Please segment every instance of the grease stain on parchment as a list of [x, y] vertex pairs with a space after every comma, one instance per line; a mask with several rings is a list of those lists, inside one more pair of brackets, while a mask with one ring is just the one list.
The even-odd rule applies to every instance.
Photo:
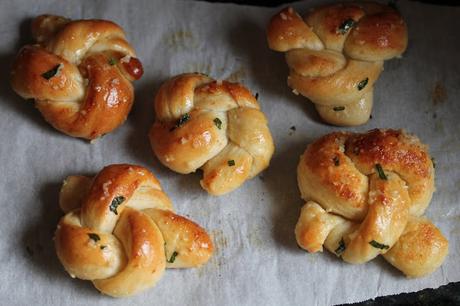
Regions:
[[222, 230], [218, 229], [211, 231], [212, 235], [215, 249], [215, 251], [220, 251], [226, 248], [227, 248], [228, 244], [227, 238], [224, 235]]
[[185, 65], [184, 72], [194, 73], [195, 72], [204, 74], [212, 78], [225, 80], [231, 82], [241, 83], [244, 82], [248, 75], [248, 72], [246, 68], [242, 67], [237, 68], [233, 70], [229, 73], [227, 77], [225, 75], [228, 73], [225, 73], [227, 69], [224, 67], [216, 67], [210, 63], [204, 63], [196, 62]]
[[445, 130], [444, 125], [442, 120], [437, 120], [435, 123], [434, 128], [437, 133], [441, 134], [445, 134]]
[[264, 245], [264, 241], [261, 234], [261, 229], [257, 227], [252, 227], [248, 233], [247, 236], [247, 238], [251, 246], [255, 248], [260, 248]]
[[221, 275], [221, 268], [224, 264], [224, 254], [223, 250], [228, 247], [228, 242], [226, 237], [224, 236], [223, 231], [219, 229], [211, 230], [211, 238], [213, 242], [214, 247], [214, 251], [213, 255], [210, 260], [206, 265], [206, 270], [204, 267], [198, 270], [198, 276], [201, 277], [205, 275], [211, 271], [209, 270], [215, 270], [219, 271], [219, 278]]
[[230, 74], [226, 79], [227, 81], [234, 82], [243, 82], [247, 76], [247, 71], [244, 67], [240, 67], [230, 73]]
[[196, 40], [191, 31], [184, 30], [181, 30], [170, 33], [166, 33], [163, 38], [163, 41], [165, 45], [169, 47], [170, 50], [179, 51], [185, 50], [189, 50], [191, 48], [195, 48], [199, 45], [198, 44]]
[[447, 97], [447, 92], [446, 88], [440, 81], [436, 82], [432, 91], [431, 98], [432, 96], [432, 101], [435, 106], [443, 103], [447, 100], [448, 96]]
[[212, 77], [211, 75], [213, 70], [213, 67], [211, 63], [193, 63], [185, 66], [185, 72], [189, 72], [192, 73], [196, 72], [197, 73], [201, 73], [209, 76]]

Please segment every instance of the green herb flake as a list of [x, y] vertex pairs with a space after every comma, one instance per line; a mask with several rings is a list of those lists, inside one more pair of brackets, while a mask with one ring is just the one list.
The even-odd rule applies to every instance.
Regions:
[[338, 29], [338, 33], [342, 34], [343, 35], [347, 33], [355, 24], [356, 23], [353, 19], [349, 18], [350, 19], [347, 19], [340, 25]]
[[256, 93], [255, 95], [255, 99], [258, 100], [259, 96], [259, 93]]
[[433, 166], [433, 168], [436, 168], [436, 164], [435, 159], [433, 156], [431, 159]]
[[359, 91], [360, 91], [365, 88], [368, 83], [369, 79], [370, 78], [365, 78], [365, 79], [359, 82], [357, 87]]
[[340, 164], [340, 160], [338, 156], [334, 156], [333, 159], [334, 164], [335, 166], [339, 166]]
[[108, 246], [102, 245], [101, 245], [100, 248], [102, 250], [103, 250]]
[[187, 114], [182, 115], [177, 121], [175, 125], [169, 130], [172, 131], [176, 128], [178, 128], [182, 126], [188, 121], [192, 118], [191, 117], [190, 114], [186, 113]]
[[89, 238], [95, 242], [99, 241], [100, 240], [100, 236], [98, 234], [94, 233], [88, 233]]
[[183, 125], [188, 121], [189, 121], [191, 117], [190, 118], [190, 114], [186, 113], [187, 114], [182, 115], [179, 119], [176, 125], [178, 127], [182, 126]]
[[334, 109], [332, 110], [337, 111], [341, 111], [345, 110], [345, 106], [337, 106], [332, 108]]
[[228, 160], [227, 164], [228, 162], [228, 166], [235, 166], [235, 161], [233, 160]]
[[291, 129], [289, 130], [296, 131], [296, 127], [295, 126], [291, 126], [290, 128]]
[[116, 65], [117, 62], [115, 58], [111, 57], [110, 57], [108, 61], [109, 65], [113, 66]]
[[342, 238], [339, 243], [339, 245], [335, 251], [334, 251], [337, 256], [339, 256], [345, 251], [346, 247], [345, 243], [343, 239], [344, 238]]
[[221, 130], [222, 125], [222, 121], [218, 118], [215, 118], [213, 121], [219, 130], [220, 128]]
[[388, 179], [381, 165], [380, 164], [376, 164], [375, 167], [380, 179], [385, 180], [387, 180]]
[[47, 71], [40, 75], [45, 79], [48, 80], [52, 78], [53, 77], [58, 75], [63, 65], [62, 64], [58, 64], [48, 71]]
[[166, 261], [169, 263], [174, 263], [176, 258], [179, 254], [177, 251], [174, 251], [171, 256], [169, 260]]
[[382, 249], [389, 249], [389, 246], [384, 244], [382, 244], [374, 240], [370, 241], [369, 244], [375, 248]]
[[125, 201], [125, 197], [123, 196], [116, 196], [112, 201], [109, 207], [110, 211], [111, 211], [116, 215], [118, 215], [117, 209], [119, 205], [120, 205]]

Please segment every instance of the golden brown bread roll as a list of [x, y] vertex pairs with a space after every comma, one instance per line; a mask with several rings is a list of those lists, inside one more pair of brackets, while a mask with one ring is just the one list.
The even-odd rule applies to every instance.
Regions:
[[201, 266], [208, 261], [213, 252], [213, 243], [205, 230], [191, 220], [175, 214], [170, 200], [162, 190], [158, 181], [152, 173], [143, 167], [125, 164], [106, 166], [94, 179], [83, 176], [70, 176], [65, 180], [60, 193], [60, 206], [66, 214], [59, 222], [55, 235], [55, 244], [58, 257], [70, 276], [92, 281], [96, 288], [105, 294], [116, 297], [129, 296], [155, 285], [163, 274], [165, 268], [184, 268]]
[[309, 145], [300, 159], [297, 171], [299, 188], [303, 199], [307, 202], [302, 208], [295, 232], [297, 242], [304, 249], [310, 252], [322, 251], [324, 247], [349, 263], [364, 263], [381, 254], [393, 265], [410, 277], [418, 277], [431, 273], [441, 265], [448, 253], [448, 242], [437, 228], [428, 220], [420, 217], [428, 206], [434, 191], [434, 167], [426, 146], [422, 144], [418, 138], [401, 130], [382, 130], [376, 129], [362, 134], [339, 132], [332, 133], [324, 136]]
[[420, 277], [434, 272], [443, 262], [448, 252], [448, 242], [436, 226], [430, 221], [423, 217], [418, 217], [410, 216], [408, 222], [404, 231], [396, 243], [388, 252], [383, 255], [386, 260], [409, 277]]
[[288, 84], [296, 94], [300, 93], [313, 102], [323, 120], [331, 124], [349, 126], [362, 124], [368, 121], [371, 113], [373, 100], [373, 86], [383, 69], [383, 61], [401, 55], [407, 47], [407, 28], [400, 14], [390, 7], [370, 2], [355, 2], [326, 5], [313, 9], [303, 19], [291, 8], [286, 8], [271, 18], [267, 30], [268, 46], [273, 50], [286, 53], [286, 60], [290, 70]]
[[132, 47], [126, 40], [123, 30], [113, 22], [102, 20], [79, 20], [73, 21], [59, 16], [43, 15], [34, 19], [32, 23], [32, 35], [36, 43], [22, 47], [14, 62], [11, 77], [11, 86], [24, 99], [35, 99], [35, 104], [46, 120], [58, 130], [71, 136], [89, 139], [94, 139], [115, 129], [125, 121], [133, 102], [134, 94], [131, 82], [140, 78], [143, 73], [143, 68]]
[[155, 98], [155, 107], [156, 119], [150, 131], [149, 137], [154, 153], [163, 164], [174, 171], [185, 174], [193, 172], [199, 169], [203, 169], [203, 178], [200, 183], [207, 192], [213, 195], [220, 195], [236, 189], [248, 179], [252, 178], [268, 166], [274, 151], [274, 145], [267, 121], [255, 97], [242, 85], [225, 81], [216, 81], [202, 74], [192, 73], [177, 76], [164, 83], [160, 88]]

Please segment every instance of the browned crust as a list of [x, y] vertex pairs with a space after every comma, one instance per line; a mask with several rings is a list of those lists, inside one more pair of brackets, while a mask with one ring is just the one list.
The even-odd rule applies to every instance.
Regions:
[[[134, 52], [125, 39], [122, 29], [113, 22], [101, 20], [82, 20], [70, 21], [59, 16], [43, 15], [36, 18], [32, 24], [32, 33], [39, 45], [26, 45], [19, 53], [14, 62], [11, 78], [11, 85], [18, 94], [25, 98], [34, 98], [37, 107], [49, 123], [62, 132], [75, 137], [94, 139], [113, 130], [124, 122], [132, 106], [134, 94], [131, 82], [142, 75], [143, 69], [139, 60], [134, 57]], [[88, 48], [100, 41], [100, 45], [95, 52], [84, 55], [77, 60], [76, 50]], [[44, 73], [53, 69], [58, 65], [61, 65], [56, 75], [47, 79], [43, 77]]]
[[416, 176], [420, 179], [425, 179], [430, 177], [432, 172], [432, 166], [431, 159], [425, 146], [414, 136], [409, 135], [402, 130], [387, 130], [375, 129], [366, 133], [353, 135], [346, 141], [347, 154], [355, 161], [359, 163], [364, 172], [368, 173], [378, 163], [388, 170], [399, 172], [409, 173]]
[[[131, 295], [153, 286], [162, 275], [166, 265], [165, 248], [166, 244], [180, 247], [181, 257], [175, 264], [168, 265], [168, 267], [194, 267], [202, 265], [208, 261], [213, 252], [213, 243], [204, 229], [186, 218], [173, 213], [169, 198], [164, 193], [157, 178], [147, 169], [140, 166], [125, 164], [116, 164], [105, 167], [92, 179], [81, 176], [70, 176], [61, 188], [60, 205], [66, 209], [73, 209], [60, 220], [55, 237], [56, 252], [65, 269], [74, 277], [91, 280], [101, 292], [115, 297]], [[69, 205], [62, 201], [70, 201]]]
[[[346, 115], [336, 115], [324, 107], [333, 107], [356, 106], [364, 99], [372, 101], [373, 86], [383, 69], [383, 61], [391, 58], [400, 56], [407, 48], [407, 27], [400, 14], [390, 7], [372, 2], [358, 2], [356, 3], [340, 3], [321, 6], [310, 10], [303, 19], [291, 8], [285, 8], [271, 18], [267, 28], [268, 45], [274, 51], [287, 52], [286, 58], [290, 71], [287, 85], [293, 89], [293, 93], [302, 95], [309, 99], [320, 108], [319, 113], [323, 120], [332, 124], [346, 126], [363, 124], [367, 122], [373, 105], [367, 102], [366, 107], [349, 107]], [[330, 56], [332, 51], [344, 56], [342, 61]]]
[[[194, 172], [201, 167], [205, 172], [205, 177], [201, 184], [210, 194], [219, 195], [230, 192], [267, 167], [274, 150], [273, 141], [268, 127], [268, 123], [260, 108], [258, 101], [247, 88], [240, 84], [226, 81], [214, 80], [202, 74], [196, 73], [187, 73], [173, 77], [162, 84], [155, 98], [155, 121], [150, 130], [149, 137], [153, 151], [161, 163], [174, 171], [184, 174]], [[233, 143], [251, 155], [250, 160], [246, 159], [247, 163], [243, 176], [232, 168], [225, 172], [221, 166], [227, 167], [231, 156], [222, 156]], [[238, 110], [246, 110], [248, 115], [235, 115]], [[221, 162], [215, 162], [217, 158]]]
[[[403, 130], [375, 129], [364, 133], [337, 132], [325, 135], [309, 145], [301, 158], [298, 168], [298, 183], [303, 199], [309, 202], [303, 207], [295, 231], [297, 241], [302, 248], [312, 252], [321, 251], [323, 245], [347, 262], [354, 263], [367, 262], [380, 254], [384, 255], [386, 260], [410, 277], [419, 277], [431, 273], [441, 265], [447, 254], [448, 242], [438, 229], [428, 220], [417, 216], [422, 214], [430, 202], [434, 189], [434, 169], [427, 147], [415, 136], [407, 133]], [[354, 175], [355, 180], [349, 176]]]

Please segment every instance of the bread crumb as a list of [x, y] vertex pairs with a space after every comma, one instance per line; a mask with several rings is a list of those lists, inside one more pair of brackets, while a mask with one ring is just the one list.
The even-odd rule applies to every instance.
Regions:
[[108, 191], [109, 186], [113, 183], [111, 182], [113, 181], [109, 180], [108, 181], [104, 183], [102, 187], [103, 189], [104, 196], [107, 197], [109, 196], [109, 189]]
[[129, 63], [131, 59], [131, 56], [129, 55], [127, 55], [122, 58], [120, 60], [121, 63]]

